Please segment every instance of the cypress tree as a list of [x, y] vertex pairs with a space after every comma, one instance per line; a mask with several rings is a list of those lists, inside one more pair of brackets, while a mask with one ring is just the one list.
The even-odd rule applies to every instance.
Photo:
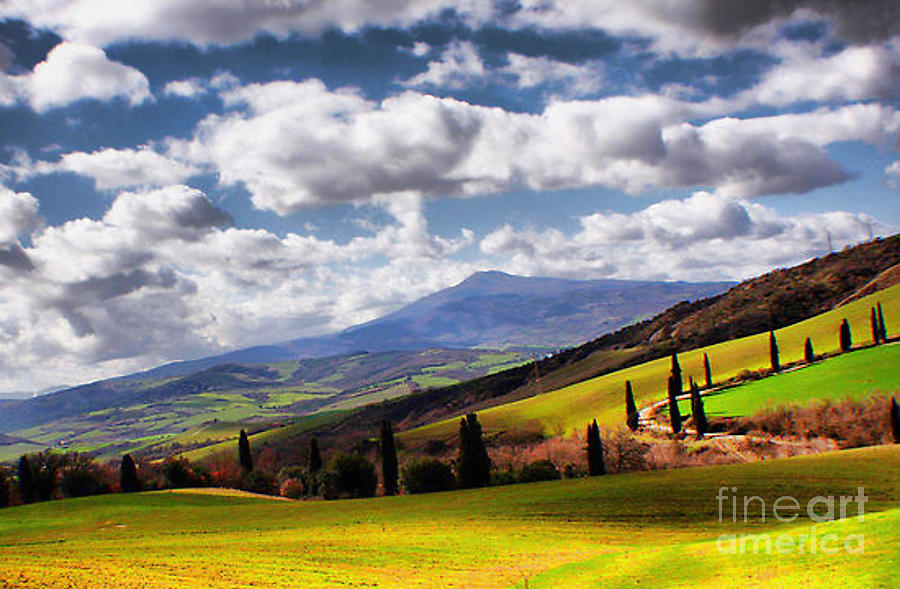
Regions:
[[880, 338], [883, 343], [887, 342], [887, 333], [884, 318], [882, 307], [880, 301], [877, 304], [877, 312], [879, 327], [880, 334]]
[[19, 490], [21, 499], [24, 504], [34, 503], [37, 499], [32, 470], [28, 456], [23, 454], [19, 461], [18, 466]]
[[136, 466], [134, 461], [130, 454], [125, 454], [122, 459], [120, 467], [120, 488], [123, 493], [129, 493], [136, 492], [141, 490], [141, 485], [138, 478]]
[[249, 441], [245, 430], [243, 428], [240, 433], [238, 448], [239, 454], [239, 462], [244, 473], [247, 474], [253, 470], [253, 461], [251, 453]]
[[804, 347], [804, 359], [807, 364], [811, 363], [815, 360], [815, 356], [812, 343], [810, 338], [808, 337], [805, 342]]
[[382, 464], [382, 472], [383, 484], [385, 495], [396, 495], [399, 491], [399, 481], [398, 462], [395, 441], [391, 426], [389, 421], [383, 420], [381, 424], [380, 445]]
[[0, 508], [8, 507], [11, 499], [11, 492], [10, 485], [6, 470], [4, 468], [0, 468]]
[[485, 447], [482, 435], [482, 429], [477, 420], [476, 414], [472, 413], [465, 416], [460, 423], [460, 446], [457, 464], [460, 487], [467, 488], [484, 487], [490, 483], [490, 460]]
[[605, 467], [602, 440], [596, 420], [594, 420], [592, 425], [593, 433], [596, 443], [596, 461], [598, 465], [598, 475], [605, 475], [607, 472]]
[[870, 312], [870, 322], [873, 340], [874, 345], [879, 345], [880, 341], [880, 327], [877, 316], [875, 307], [871, 307]]
[[630, 380], [626, 382], [626, 392], [625, 396], [626, 408], [626, 424], [632, 431], [636, 431], [638, 429], [639, 421], [639, 413], [634, 399], [632, 387]]
[[848, 321], [844, 318], [840, 326], [839, 336], [841, 351], [846, 352], [850, 351], [852, 345], [852, 341], [850, 327]]
[[708, 356], [705, 352], [704, 357], [704, 363], [705, 385], [707, 389], [712, 388], [712, 381], [711, 368]]
[[691, 397], [692, 417], [694, 426], [697, 431], [698, 438], [702, 438], [709, 430], [708, 420], [705, 414], [705, 410], [699, 390], [695, 382], [691, 379]]
[[892, 397], [890, 415], [892, 431], [894, 443], [900, 444], [900, 406], [897, 402], [896, 397]]
[[773, 372], [778, 372], [780, 368], [779, 352], [777, 343], [774, 331], [769, 331], [769, 347], [770, 359], [771, 367]]
[[309, 445], [309, 449], [308, 468], [310, 473], [315, 473], [321, 470], [323, 464], [317, 440], [315, 437], [311, 437]]
[[592, 424], [588, 424], [586, 436], [587, 448], [588, 470], [590, 476], [598, 476], [606, 474], [605, 465], [603, 455], [602, 443], [599, 432], [599, 428], [595, 419]]
[[677, 398], [681, 393], [681, 383], [680, 378], [676, 378], [676, 374], [670, 374], [668, 380], [668, 402], [670, 417], [673, 433], [677, 435], [681, 431], [682, 423], [682, 419], [678, 405]]
[[672, 353], [671, 360], [671, 374], [675, 376], [678, 382], [679, 386], [679, 393], [681, 389], [682, 378], [682, 374], [679, 361], [677, 357], [677, 353]]

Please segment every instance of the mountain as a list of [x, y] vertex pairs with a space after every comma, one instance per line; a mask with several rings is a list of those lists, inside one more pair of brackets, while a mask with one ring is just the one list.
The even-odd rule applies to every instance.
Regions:
[[141, 379], [180, 376], [225, 363], [254, 364], [349, 354], [361, 351], [376, 352], [433, 348], [494, 348], [531, 347], [546, 350], [573, 345], [653, 315], [680, 301], [699, 299], [721, 293], [734, 284], [725, 282], [694, 283], [614, 280], [582, 280], [524, 277], [492, 271], [476, 273], [459, 284], [424, 297], [384, 317], [329, 335], [296, 339], [270, 345], [257, 346], [206, 358], [168, 364], [134, 376]]

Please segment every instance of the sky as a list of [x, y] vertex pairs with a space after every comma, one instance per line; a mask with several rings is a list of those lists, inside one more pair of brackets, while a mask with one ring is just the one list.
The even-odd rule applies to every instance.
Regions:
[[897, 231], [900, 219], [900, 4], [894, 1], [789, 0], [731, 3], [708, 0], [129, 0], [0, 0], [0, 391], [36, 391], [133, 372], [171, 361], [338, 330], [377, 317], [485, 269], [534, 276], [676, 280], [740, 280]]

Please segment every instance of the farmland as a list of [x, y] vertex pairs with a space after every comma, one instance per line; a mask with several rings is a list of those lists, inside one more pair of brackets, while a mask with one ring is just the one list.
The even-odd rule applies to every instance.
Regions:
[[[818, 587], [829, 583], [836, 572], [853, 566], [853, 580], [841, 582], [848, 587], [891, 587], [899, 582], [896, 547], [900, 537], [900, 488], [897, 484], [900, 447], [889, 446], [767, 462], [598, 477], [427, 495], [331, 502], [282, 502], [233, 492], [185, 491], [106, 496], [22, 506], [0, 511], [0, 586], [43, 587], [227, 587], [264, 584], [268, 586], [491, 587], [608, 587], [653, 585], [665, 577], [667, 587], [724, 586], [739, 578], [743, 587], [768, 586], [772, 581]], [[865, 534], [865, 557], [848, 553], [722, 554], [715, 543], [720, 534], [787, 534], [796, 540], [810, 532], [813, 523], [804, 517], [792, 523], [762, 522], [756, 507], [746, 522], [719, 521], [716, 495], [721, 485], [736, 487], [740, 494], [760, 496], [769, 503], [788, 492], [803, 504], [815, 495], [855, 495], [862, 485], [869, 498], [864, 522], [859, 522], [851, 505], [848, 520], [814, 525], [817, 536]]]

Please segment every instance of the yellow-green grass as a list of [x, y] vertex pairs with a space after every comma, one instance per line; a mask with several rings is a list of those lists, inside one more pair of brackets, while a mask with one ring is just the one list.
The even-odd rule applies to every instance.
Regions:
[[[580, 429], [595, 418], [605, 427], [614, 427], [624, 422], [624, 386], [626, 380], [631, 380], [638, 405], [665, 398], [670, 364], [669, 357], [653, 361], [588, 380], [550, 392], [478, 412], [479, 420], [486, 432], [497, 432], [532, 424], [542, 429], [545, 435], [567, 434]], [[844, 317], [849, 321], [854, 339], [863, 343], [871, 341], [870, 309], [877, 301], [882, 303], [889, 337], [900, 333], [900, 284], [833, 310], [776, 331], [781, 360], [785, 363], [802, 358], [805, 339], [810, 336], [817, 354], [839, 350], [839, 326]], [[769, 366], [768, 334], [762, 333], [747, 337], [680, 353], [679, 357], [685, 382], [690, 377], [702, 382], [703, 374], [702, 362], [704, 353], [709, 354], [714, 381], [721, 382], [737, 375], [744, 370], [756, 370]], [[458, 427], [458, 416], [405, 432], [400, 437], [409, 442], [446, 438], [455, 434]]]
[[[324, 427], [331, 422], [337, 420], [345, 412], [339, 411], [328, 411], [291, 419], [288, 425], [270, 428], [249, 436], [251, 447], [261, 447], [270, 442], [286, 439], [306, 431]], [[226, 440], [182, 453], [182, 456], [192, 461], [202, 460], [222, 452], [236, 452], [236, 440], [241, 429], [247, 427], [236, 423], [233, 435]]]
[[[279, 502], [240, 494], [161, 492], [59, 501], [0, 510], [0, 587], [251, 587], [510, 587], [573, 587], [662, 587], [789, 586], [896, 587], [900, 580], [900, 446], [882, 446], [816, 456], [763, 462], [569, 480], [427, 495], [330, 502]], [[730, 534], [809, 535], [813, 525], [820, 541], [828, 533], [838, 536], [837, 554], [791, 552], [787, 554], [721, 554], [715, 539]], [[867, 497], [864, 522], [857, 521], [856, 507], [851, 503], [845, 520], [816, 524], [804, 515], [792, 523], [779, 523], [771, 514], [775, 499], [789, 494], [805, 507], [814, 496], [854, 496], [862, 486]], [[737, 496], [758, 496], [766, 502], [768, 517], [762, 523], [758, 501], [752, 502], [744, 523], [741, 499], [736, 523], [726, 500], [720, 522], [717, 497], [720, 487], [735, 488]], [[864, 534], [865, 555], [854, 555], [842, 549], [850, 534]]]
[[[754, 414], [764, 408], [788, 404], [805, 405], [817, 400], [863, 399], [876, 394], [893, 395], [900, 391], [900, 344], [895, 343], [887, 345], [855, 351], [757, 381], [704, 395], [704, 408], [707, 416], [745, 416]], [[685, 416], [690, 413], [690, 401], [680, 401], [679, 406]]]

